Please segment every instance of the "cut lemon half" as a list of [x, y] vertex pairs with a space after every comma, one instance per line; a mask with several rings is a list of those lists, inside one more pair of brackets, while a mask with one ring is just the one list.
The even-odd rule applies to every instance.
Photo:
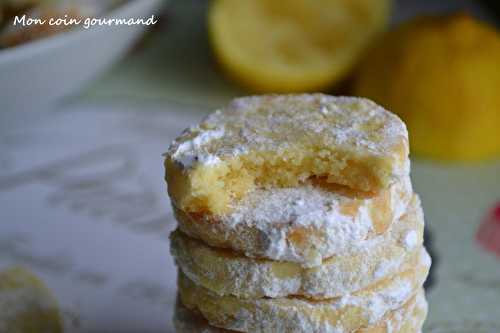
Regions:
[[284, 2], [272, 0], [214, 0], [209, 12], [209, 33], [214, 52], [220, 64], [229, 76], [250, 90], [260, 92], [291, 92], [321, 90], [342, 79], [357, 61], [360, 54], [373, 38], [385, 28], [388, 19], [391, 5], [391, 0], [330, 0], [324, 1], [292, 0]]

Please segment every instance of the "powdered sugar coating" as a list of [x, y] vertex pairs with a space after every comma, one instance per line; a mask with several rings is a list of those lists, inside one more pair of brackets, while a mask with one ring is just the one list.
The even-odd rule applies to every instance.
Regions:
[[325, 183], [342, 185], [358, 191], [377, 193], [408, 176], [410, 163], [408, 157], [409, 152], [407, 131], [403, 122], [395, 115], [366, 99], [351, 97], [336, 97], [320, 94], [305, 94], [301, 95], [269, 95], [248, 97], [236, 99], [226, 107], [211, 114], [199, 124], [184, 131], [170, 146], [165, 156], [166, 179], [170, 196], [174, 205], [184, 212], [197, 214], [208, 213], [218, 214], [230, 212], [232, 201], [241, 199], [253, 191], [262, 188], [296, 187], [314, 178], [321, 178]]
[[[258, 229], [263, 245], [260, 255], [267, 258], [301, 263], [308, 268], [320, 265], [323, 259], [335, 255], [342, 253], [353, 244], [370, 237], [377, 232], [372, 212], [374, 199], [354, 199], [335, 192], [330, 192], [317, 187], [305, 185], [295, 188], [271, 189], [257, 190], [237, 204], [232, 213], [221, 218], [222, 223], [229, 228], [234, 228], [238, 225]], [[403, 215], [411, 195], [411, 185], [409, 179], [405, 179], [402, 183], [396, 183], [391, 187], [389, 200], [391, 216], [391, 221], [383, 221], [389, 224]], [[302, 235], [301, 244], [296, 244], [289, 238], [297, 228], [310, 231]], [[346, 212], [345, 206], [357, 205], [355, 212]], [[257, 255], [246, 252], [251, 256]]]
[[414, 231], [410, 231], [405, 235], [404, 240], [404, 244], [407, 249], [410, 250], [416, 246], [417, 244], [417, 239], [418, 239], [417, 235]]
[[[415, 333], [421, 328], [427, 312], [427, 305], [425, 298], [424, 291], [420, 290], [413, 299], [408, 302], [402, 307], [385, 316], [380, 322], [373, 326], [367, 327], [356, 332], [358, 333], [411, 333]], [[208, 325], [210, 324], [198, 313], [187, 309], [182, 305], [180, 301], [177, 301], [173, 321], [177, 333], [223, 333], [236, 332]]]
[[[300, 298], [256, 299], [245, 300], [229, 296], [220, 297], [195, 284], [182, 274], [179, 275], [180, 291], [181, 300], [186, 307], [198, 309], [212, 325], [243, 332], [302, 332], [341, 333], [354, 331], [368, 325], [373, 325], [380, 321], [385, 315], [401, 307], [418, 291], [425, 280], [428, 272], [428, 267], [417, 266], [414, 270], [399, 274], [393, 278], [372, 288], [357, 293], [326, 301], [311, 301]], [[427, 255], [423, 249], [423, 255]]]
[[276, 188], [255, 190], [240, 201], [234, 202], [230, 214], [193, 216], [174, 208], [181, 230], [193, 237], [201, 239], [214, 247], [227, 247], [245, 254], [250, 257], [261, 257], [276, 260], [300, 263], [306, 267], [315, 267], [320, 265], [324, 259], [336, 255], [340, 255], [359, 250], [366, 240], [386, 231], [390, 225], [404, 214], [412, 195], [410, 179], [406, 177], [400, 182], [396, 182], [388, 189], [377, 196], [363, 197], [347, 195], [341, 191], [329, 191], [316, 186], [306, 184], [293, 188]]
[[172, 234], [171, 243], [171, 251], [180, 269], [194, 282], [220, 295], [233, 295], [244, 298], [269, 297], [273, 298], [291, 295], [301, 295], [316, 299], [332, 298], [360, 290], [378, 281], [407, 267], [412, 267], [417, 264], [418, 250], [410, 251], [399, 241], [413, 230], [417, 236], [416, 243], [421, 244], [423, 236], [423, 221], [420, 207], [414, 202], [408, 212], [398, 221], [392, 224], [387, 232], [359, 244], [359, 251], [349, 255], [337, 256], [324, 260], [322, 265], [312, 268], [305, 268], [295, 263], [249, 258], [237, 253], [212, 248], [199, 241], [188, 237], [177, 231]]
[[382, 156], [392, 157], [395, 147], [407, 141], [407, 131], [403, 122], [396, 116], [369, 100], [355, 97], [336, 97], [320, 94], [305, 94], [303, 95], [273, 95], [245, 97], [233, 100], [227, 107], [211, 114], [198, 126], [187, 129], [170, 147], [167, 154], [185, 168], [190, 168], [197, 164], [203, 164], [203, 159], [199, 156], [213, 156], [219, 160], [240, 155], [252, 150], [269, 151], [283, 150], [298, 143], [293, 138], [301, 138], [301, 140], [322, 142], [323, 146], [354, 147], [361, 152]]
[[216, 155], [206, 153], [200, 149], [211, 141], [221, 138], [225, 133], [223, 128], [212, 130], [203, 130], [197, 125], [186, 130], [194, 137], [179, 144], [175, 153], [171, 156], [182, 165], [192, 165], [196, 163], [207, 165], [217, 164], [220, 160]]

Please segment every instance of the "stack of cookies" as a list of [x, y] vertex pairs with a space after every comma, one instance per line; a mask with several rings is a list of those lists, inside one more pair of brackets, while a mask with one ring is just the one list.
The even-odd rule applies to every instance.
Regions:
[[178, 332], [420, 332], [427, 313], [427, 305], [422, 287], [430, 267], [430, 259], [422, 244], [424, 223], [422, 208], [418, 196], [413, 193], [409, 174], [410, 170], [408, 136], [405, 125], [398, 117], [367, 99], [307, 94], [246, 97], [234, 100], [226, 108], [216, 111], [199, 124], [186, 130], [173, 142], [166, 155], [165, 167], [169, 193], [179, 228], [171, 234], [171, 249], [179, 269], [178, 289], [179, 297], [174, 321]]

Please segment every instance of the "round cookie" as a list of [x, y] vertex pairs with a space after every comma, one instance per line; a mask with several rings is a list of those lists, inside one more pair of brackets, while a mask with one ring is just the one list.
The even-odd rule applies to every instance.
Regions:
[[179, 292], [181, 303], [189, 309], [196, 309], [206, 318], [211, 325], [243, 332], [319, 332], [323, 333], [336, 332], [352, 332], [377, 323], [386, 315], [404, 305], [421, 287], [428, 273], [430, 265], [430, 259], [424, 248], [422, 248], [420, 262], [417, 267], [398, 274], [364, 290], [335, 299], [316, 301], [298, 297], [282, 298], [240, 299], [233, 296], [219, 296], [202, 287], [198, 286], [179, 271]]
[[171, 252], [183, 273], [198, 284], [221, 296], [232, 295], [241, 298], [283, 297], [291, 295], [298, 295], [314, 299], [332, 298], [361, 290], [391, 275], [415, 266], [419, 259], [420, 247], [423, 241], [423, 214], [416, 195], [407, 213], [394, 223], [386, 233], [358, 244], [358, 250], [351, 254], [331, 257], [324, 260], [322, 265], [312, 268], [306, 268], [297, 263], [250, 258], [233, 251], [211, 247], [200, 241], [192, 238], [177, 230], [171, 234]]
[[[358, 330], [356, 333], [418, 333], [425, 319], [427, 312], [427, 304], [425, 300], [424, 290], [420, 290], [416, 295], [402, 307], [392, 312], [384, 318], [378, 323], [373, 326]], [[177, 300], [173, 321], [176, 333], [224, 333], [237, 332], [212, 326], [211, 327], [201, 314], [187, 309]]]
[[58, 333], [63, 331], [61, 318], [59, 313], [58, 306], [50, 291], [39, 279], [26, 269], [18, 267], [14, 267], [0, 272], [0, 332], [43, 332]]
[[409, 177], [405, 177], [401, 182], [397, 182], [375, 195], [368, 195], [340, 186], [310, 184], [303, 184], [295, 188], [277, 188], [256, 190], [234, 205], [230, 213], [219, 215], [187, 213], [173, 206], [174, 213], [182, 231], [191, 236], [202, 240], [212, 246], [232, 249], [252, 257], [300, 263], [307, 268], [321, 265], [323, 259], [347, 252], [352, 246], [386, 232], [392, 223], [405, 213], [412, 194], [412, 187]]
[[231, 202], [242, 198], [257, 188], [295, 187], [312, 177], [320, 178], [327, 183], [340, 184], [356, 190], [376, 193], [409, 174], [408, 135], [405, 124], [396, 116], [369, 100], [351, 97], [336, 97], [320, 94], [303, 94], [299, 95], [266, 95], [235, 99], [226, 107], [213, 113], [198, 125], [187, 129], [172, 143], [165, 155], [166, 179], [170, 196], [176, 207], [185, 212], [220, 214], [231, 210]]

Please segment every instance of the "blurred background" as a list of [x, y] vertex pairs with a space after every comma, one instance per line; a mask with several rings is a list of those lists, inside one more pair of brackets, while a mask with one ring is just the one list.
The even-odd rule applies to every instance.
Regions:
[[[171, 321], [176, 285], [175, 267], [168, 251], [168, 234], [175, 226], [164, 184], [162, 158], [171, 140], [184, 129], [234, 97], [258, 93], [319, 92], [369, 97], [400, 116], [407, 124], [411, 139], [412, 177], [416, 191], [421, 194], [427, 221], [427, 244], [435, 261], [427, 289], [431, 309], [424, 332], [500, 332], [500, 34], [500, 3], [494, 0], [406, 0], [250, 1], [210, 0], [0, 0], [0, 280], [22, 276], [30, 293], [50, 305], [45, 313], [31, 314], [30, 325], [49, 331], [86, 332], [172, 332]], [[52, 26], [48, 25], [12, 26], [15, 16], [37, 18], [156, 18], [156, 25]], [[0, 325], [6, 304], [1, 296], [9, 286], [0, 282]], [[20, 319], [11, 325], [25, 325], [27, 319]]]

